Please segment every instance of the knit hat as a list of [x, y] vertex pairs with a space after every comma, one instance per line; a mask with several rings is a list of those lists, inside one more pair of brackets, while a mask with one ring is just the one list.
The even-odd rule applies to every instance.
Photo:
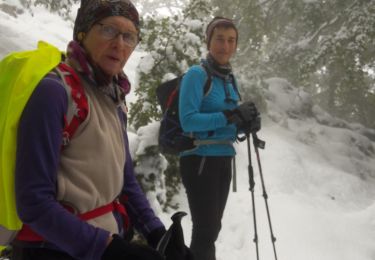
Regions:
[[110, 16], [122, 16], [132, 21], [139, 33], [140, 28], [140, 24], [138, 11], [132, 3], [128, 0], [81, 0], [81, 5], [78, 10], [76, 19], [74, 24], [73, 37], [74, 40], [81, 40], [78, 33], [85, 33], [89, 31], [94, 24], [103, 19]]
[[233, 21], [233, 20], [227, 18], [221, 17], [215, 17], [208, 25], [206, 29], [206, 36], [207, 48], [209, 48], [212, 36], [215, 28], [218, 27], [226, 27], [233, 28], [236, 32], [236, 44], [238, 41], [238, 31]]

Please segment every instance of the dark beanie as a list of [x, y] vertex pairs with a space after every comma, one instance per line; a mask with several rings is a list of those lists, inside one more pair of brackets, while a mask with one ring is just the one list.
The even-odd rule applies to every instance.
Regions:
[[236, 44], [238, 40], [238, 31], [233, 21], [233, 20], [227, 18], [221, 17], [215, 17], [208, 25], [206, 29], [206, 36], [207, 48], [209, 48], [212, 36], [215, 28], [218, 27], [224, 27], [233, 28], [236, 32]]
[[76, 19], [74, 24], [73, 37], [74, 40], [78, 40], [78, 34], [82, 32], [85, 33], [89, 31], [94, 24], [103, 19], [110, 16], [122, 16], [132, 21], [139, 33], [140, 26], [139, 15], [137, 10], [133, 4], [128, 0], [81, 0], [81, 4], [78, 10]]

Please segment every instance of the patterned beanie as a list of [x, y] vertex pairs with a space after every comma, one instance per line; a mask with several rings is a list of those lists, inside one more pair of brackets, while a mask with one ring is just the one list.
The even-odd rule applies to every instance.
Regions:
[[74, 40], [82, 40], [78, 35], [81, 33], [85, 33], [89, 31], [94, 24], [103, 19], [110, 16], [122, 16], [132, 21], [136, 28], [139, 34], [140, 29], [140, 25], [139, 16], [138, 12], [134, 5], [128, 0], [81, 0], [81, 5], [78, 10], [76, 19], [74, 24], [73, 37]]
[[238, 31], [233, 21], [233, 20], [222, 17], [215, 17], [208, 25], [206, 29], [206, 36], [207, 48], [209, 49], [210, 44], [213, 33], [215, 28], [218, 27], [224, 27], [233, 28], [236, 32], [236, 45], [238, 41]]

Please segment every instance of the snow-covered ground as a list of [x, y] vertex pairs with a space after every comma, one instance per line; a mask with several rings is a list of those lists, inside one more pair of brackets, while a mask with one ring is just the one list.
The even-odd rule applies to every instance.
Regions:
[[[269, 115], [263, 115], [263, 127], [258, 136], [266, 141], [266, 150], [260, 150], [260, 154], [274, 234], [277, 238], [276, 245], [278, 259], [285, 260], [375, 260], [375, 149], [374, 132], [364, 129], [360, 126], [343, 124], [347, 127], [332, 127], [340, 124], [337, 119], [331, 118], [317, 107], [311, 107], [311, 114], [301, 112], [309, 102], [305, 93], [294, 90], [282, 79], [275, 78], [268, 81], [269, 87], [267, 91], [269, 108]], [[217, 260], [246, 259], [256, 259], [255, 252], [251, 197], [248, 181], [248, 159], [246, 142], [237, 144], [237, 192], [230, 194], [223, 221], [223, 227], [217, 242]], [[64, 49], [72, 34], [72, 21], [66, 21], [41, 9], [35, 9], [33, 17], [27, 13], [20, 15], [16, 18], [0, 10], [0, 59], [10, 51], [29, 49], [34, 48], [38, 40], [44, 40]], [[255, 175], [255, 198], [258, 227], [260, 259], [274, 259], [265, 206], [255, 152], [251, 151]], [[140, 52], [135, 52], [124, 70], [136, 87], [135, 70], [140, 56]], [[191, 223], [188, 217], [182, 220], [186, 239], [189, 243], [191, 232]], [[177, 198], [182, 210], [189, 211], [183, 191]], [[169, 214], [162, 213], [161, 218], [166, 224], [170, 223]], [[135, 135], [131, 135], [131, 141], [133, 146], [139, 143]], [[135, 100], [134, 91], [127, 99]], [[367, 132], [367, 136], [360, 134]]]

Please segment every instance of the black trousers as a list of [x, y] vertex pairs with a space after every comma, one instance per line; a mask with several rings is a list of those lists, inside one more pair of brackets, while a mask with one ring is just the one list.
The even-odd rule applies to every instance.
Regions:
[[16, 245], [13, 245], [11, 260], [74, 260], [74, 258], [62, 252], [45, 248], [38, 247], [34, 248], [21, 247]]
[[221, 219], [222, 219], [229, 192], [231, 179], [231, 165], [232, 157], [205, 157], [192, 155], [180, 158], [180, 171], [183, 184], [186, 190], [193, 226], [191, 243], [190, 247], [196, 260], [215, 260], [215, 242], [221, 229]]

